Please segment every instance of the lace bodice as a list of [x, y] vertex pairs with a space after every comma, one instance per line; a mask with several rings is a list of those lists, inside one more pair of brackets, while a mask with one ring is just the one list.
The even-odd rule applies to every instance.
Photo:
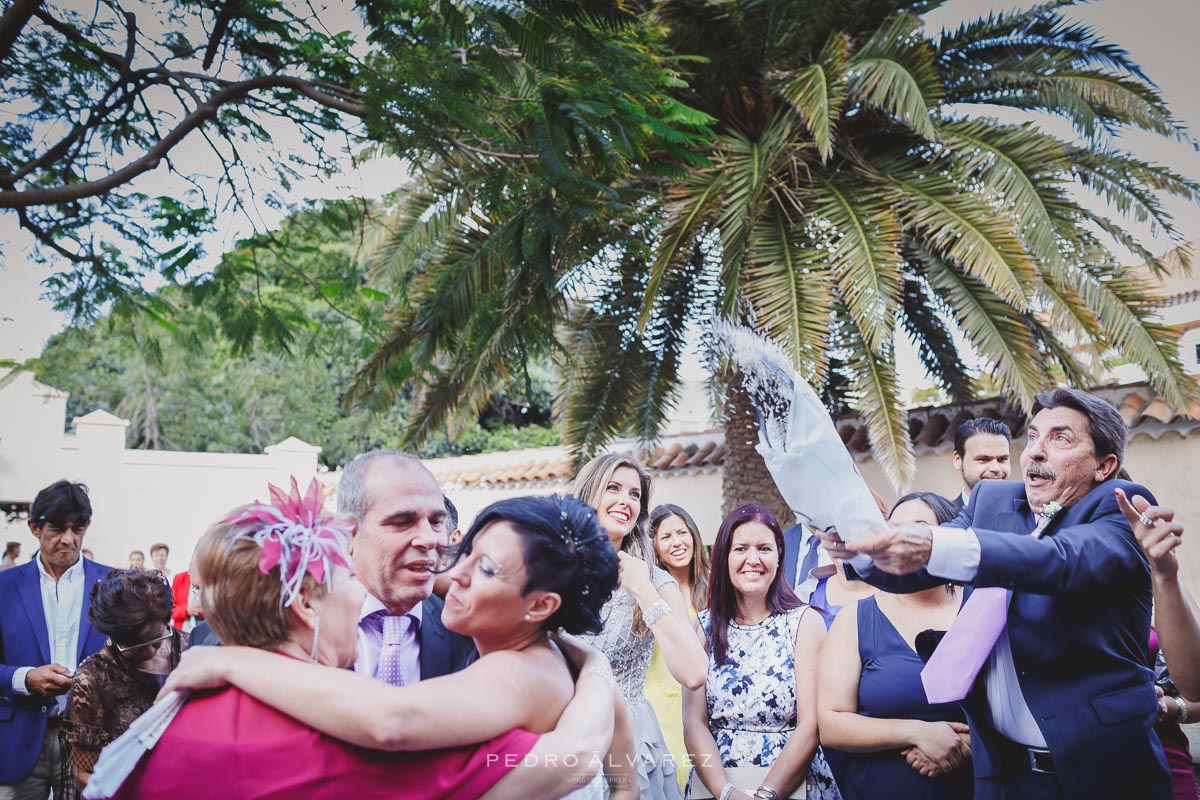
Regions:
[[[644, 686], [651, 659], [654, 642], [653, 633], [638, 634], [634, 630], [634, 612], [636, 608], [636, 601], [631, 593], [619, 587], [602, 609], [603, 630], [598, 634], [581, 637], [602, 651], [610, 660], [616, 681], [629, 708], [633, 711], [645, 702]], [[668, 583], [678, 585], [676, 580], [663, 569], [655, 566], [651, 568], [651, 580], [656, 589]]]

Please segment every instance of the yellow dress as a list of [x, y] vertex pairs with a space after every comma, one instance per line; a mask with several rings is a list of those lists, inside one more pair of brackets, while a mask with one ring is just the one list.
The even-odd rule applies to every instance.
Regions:
[[[682, 687], [671, 674], [657, 644], [653, 648], [651, 660], [645, 683], [644, 693], [655, 713], [666, 745], [675, 763], [677, 775], [681, 790], [685, 787], [691, 768], [691, 764], [684, 741], [682, 718]], [[697, 615], [696, 610], [692, 609], [689, 601], [688, 606], [689, 617], [694, 621]]]

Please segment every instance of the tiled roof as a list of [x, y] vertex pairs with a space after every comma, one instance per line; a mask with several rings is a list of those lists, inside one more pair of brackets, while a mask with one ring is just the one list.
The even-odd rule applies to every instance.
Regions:
[[[475, 485], [500, 485], [517, 483], [568, 482], [573, 476], [571, 455], [566, 448], [557, 446], [532, 449], [427, 460], [426, 464], [443, 487], [459, 487]], [[673, 472], [684, 474], [717, 469], [723, 463], [724, 449], [722, 432], [718, 430], [667, 437], [652, 452], [638, 447], [636, 442], [620, 440], [612, 444], [611, 451], [632, 453], [656, 473]]]
[[[987, 417], [1004, 421], [1017, 438], [1024, 434], [1027, 421], [1026, 414], [1003, 398], [991, 398], [959, 404], [910, 409], [906, 417], [916, 456], [931, 452], [945, 452], [952, 449], [955, 432], [960, 424], [974, 417]], [[1090, 390], [1115, 406], [1123, 417], [1129, 430], [1130, 439], [1147, 436], [1156, 440], [1169, 430], [1183, 436], [1200, 427], [1200, 403], [1183, 410], [1170, 406], [1161, 395], [1155, 394], [1145, 383], [1097, 387]], [[839, 417], [835, 422], [843, 441], [857, 461], [870, 457], [867, 426], [859, 414]]]
[[[433, 459], [424, 462], [444, 488], [454, 488], [552, 482], [566, 485], [573, 477], [571, 455], [566, 448], [559, 446]], [[960, 423], [975, 417], [989, 417], [1007, 422], [1015, 438], [1024, 435], [1027, 420], [1023, 412], [1000, 397], [959, 404], [909, 409], [907, 420], [916, 455], [952, 449], [955, 430]], [[1156, 440], [1169, 430], [1185, 437], [1200, 426], [1200, 403], [1186, 410], [1173, 408], [1144, 384], [1100, 387], [1091, 390], [1117, 407], [1129, 428], [1131, 440], [1145, 435]], [[619, 440], [608, 449], [633, 454], [656, 473], [691, 474], [721, 469], [725, 452], [723, 431], [710, 431], [666, 437], [651, 453], [639, 447], [635, 441]], [[865, 421], [857, 414], [837, 418], [834, 422], [844, 442], [856, 460], [871, 458]], [[329, 473], [321, 477], [328, 495], [334, 494], [339, 473]]]

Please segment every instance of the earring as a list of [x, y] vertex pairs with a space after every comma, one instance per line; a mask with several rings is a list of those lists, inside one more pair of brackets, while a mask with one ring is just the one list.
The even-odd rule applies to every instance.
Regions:
[[310, 653], [310, 660], [317, 663], [317, 658], [319, 635], [319, 624], [320, 620], [319, 616], [315, 620], [314, 627], [314, 631], [312, 645]]
[[524, 620], [527, 622], [532, 621], [532, 617], [531, 614], [527, 613], [525, 614], [524, 615]]

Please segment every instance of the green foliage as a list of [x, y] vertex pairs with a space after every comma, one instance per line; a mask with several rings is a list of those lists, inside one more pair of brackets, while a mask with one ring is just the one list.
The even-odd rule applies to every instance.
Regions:
[[[1159, 198], [1166, 194], [1200, 201], [1200, 184], [1113, 147], [1113, 136], [1137, 129], [1190, 142], [1153, 85], [1123, 50], [1063, 16], [1064, 1], [993, 15], [935, 37], [919, 16], [942, 3], [888, 0], [654, 0], [639, 4], [640, 26], [606, 28], [585, 42], [570, 23], [547, 29], [540, 11], [531, 13], [524, 38], [502, 25], [503, 37], [474, 16], [452, 38], [449, 17], [421, 17], [439, 40], [484, 41], [522, 54], [509, 60], [468, 59], [437, 78], [431, 66], [401, 60], [444, 93], [449, 84], [478, 92], [469, 125], [484, 141], [455, 136], [469, 145], [417, 151], [435, 158], [399, 211], [377, 275], [391, 287], [391, 330], [355, 379], [354, 396], [375, 392], [395, 364], [405, 364], [400, 385], [418, 387], [424, 402], [405, 435], [421, 442], [457, 411], [480, 407], [484, 376], [512, 374], [531, 358], [554, 357], [569, 376], [563, 408], [566, 439], [584, 456], [618, 434], [655, 438], [679, 384], [677, 351], [687, 323], [720, 316], [752, 325], [784, 346], [832, 408], [863, 411], [876, 457], [896, 484], [907, 482], [913, 463], [894, 373], [894, 336], [899, 328], [914, 339], [923, 362], [947, 396], [967, 400], [978, 390], [954, 340], [960, 334], [981, 354], [998, 387], [1022, 406], [1058, 379], [1087, 385], [1100, 355], [1115, 349], [1142, 367], [1172, 404], [1185, 405], [1197, 396], [1143, 286], [1113, 258], [1105, 243], [1147, 249], [1122, 229], [1122, 219], [1146, 222], [1180, 240]], [[651, 116], [630, 148], [628, 118], [609, 118], [599, 162], [588, 137], [591, 103], [627, 113], [614, 91]], [[1041, 130], [1036, 121], [1046, 114], [1068, 120], [1078, 136], [1062, 140]], [[1067, 190], [1080, 184], [1111, 206], [1109, 215], [1085, 209]], [[999, 104], [1032, 114], [1026, 124], [1000, 123], [986, 110]], [[625, 66], [597, 83], [596, 52]], [[549, 61], [537, 46], [552, 31], [564, 63]], [[663, 118], [655, 91], [689, 112]]]
[[[289, 215], [280, 229], [239, 242], [205, 283], [189, 294], [169, 288], [150, 298], [171, 309], [172, 322], [164, 323], [149, 306], [122, 305], [90, 326], [71, 328], [51, 340], [35, 364], [37, 379], [69, 392], [67, 419], [101, 408], [130, 420], [130, 447], [211, 452], [257, 452], [292, 435], [323, 448], [322, 461], [331, 467], [342, 464], [363, 450], [397, 446], [412, 407], [406, 395], [382, 410], [343, 407], [340, 400], [369, 341], [361, 320], [372, 320], [385, 296], [366, 290], [361, 247], [372, 235], [372, 208], [358, 200], [312, 205]], [[557, 443], [558, 434], [549, 424], [550, 374], [535, 371], [524, 386], [500, 387], [481, 416], [465, 421], [453, 437], [444, 433], [421, 452], [433, 456]], [[240, 310], [230, 305], [252, 289], [260, 302]], [[248, 340], [276, 337], [279, 348], [247, 348]]]

